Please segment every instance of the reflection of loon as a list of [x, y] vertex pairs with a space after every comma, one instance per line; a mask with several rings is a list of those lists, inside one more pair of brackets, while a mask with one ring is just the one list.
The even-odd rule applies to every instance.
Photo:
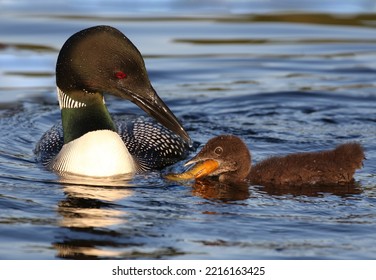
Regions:
[[[80, 31], [69, 38], [60, 51], [56, 68], [56, 77], [58, 97], [61, 110], [62, 122], [45, 133], [35, 149], [38, 159], [49, 168], [60, 173], [69, 173], [87, 176], [104, 177], [153, 169], [159, 169], [183, 159], [187, 154], [191, 141], [187, 133], [174, 115], [159, 97], [151, 85], [147, 74], [142, 56], [134, 45], [118, 30], [108, 26], [97, 26]], [[126, 122], [116, 122], [111, 118], [104, 101], [105, 93], [129, 100], [137, 105], [160, 123], [141, 118]]]
[[[133, 195], [133, 191], [125, 181], [122, 186], [112, 187], [100, 187], [96, 186], [80, 185], [80, 181], [77, 177], [76, 180], [71, 180], [75, 185], [64, 185], [64, 191], [66, 198], [59, 202], [57, 211], [61, 217], [59, 226], [70, 231], [64, 231], [64, 235], [59, 236], [52, 246], [56, 249], [58, 257], [63, 258], [71, 258], [75, 259], [82, 258], [88, 259], [102, 257], [119, 257], [124, 252], [117, 249], [114, 242], [114, 236], [120, 236], [119, 227], [122, 228], [126, 227], [128, 223], [128, 212], [124, 211], [122, 206], [117, 205], [120, 201], [128, 198]], [[108, 184], [108, 181], [102, 179], [102, 184]], [[81, 180], [81, 183], [86, 184], [87, 180]], [[98, 184], [101, 181], [97, 179]]]
[[67, 195], [67, 199], [59, 204], [58, 212], [62, 215], [63, 219], [59, 222], [60, 226], [67, 227], [81, 228], [106, 227], [126, 222], [126, 220], [121, 217], [125, 215], [125, 212], [107, 206], [114, 203], [117, 201], [131, 196], [133, 192], [130, 188], [118, 187], [103, 187], [79, 185], [75, 184], [76, 185], [64, 185], [64, 191]]

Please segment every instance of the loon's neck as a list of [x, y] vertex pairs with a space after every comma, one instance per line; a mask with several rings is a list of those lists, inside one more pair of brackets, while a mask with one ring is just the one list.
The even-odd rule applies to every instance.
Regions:
[[116, 127], [105, 104], [102, 93], [87, 93], [83, 94], [82, 92], [75, 94], [75, 92], [71, 93], [68, 95], [59, 89], [58, 88], [59, 105], [60, 103], [62, 121], [64, 134], [64, 145], [80, 137], [89, 132], [99, 130], [108, 130], [116, 132]]
[[132, 157], [117, 131], [115, 125], [106, 107], [101, 93], [90, 93], [86, 91], [77, 91], [67, 94], [58, 88], [58, 94], [61, 111], [64, 137], [64, 145], [56, 157], [50, 164], [50, 168], [63, 174], [68, 173], [79, 175], [94, 177], [106, 177], [136, 172], [137, 167]]

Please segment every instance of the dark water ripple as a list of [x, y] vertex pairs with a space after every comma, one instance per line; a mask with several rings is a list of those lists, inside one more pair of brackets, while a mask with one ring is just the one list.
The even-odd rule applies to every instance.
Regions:
[[[201, 12], [185, 1], [168, 1], [151, 5], [147, 11], [141, 4], [134, 4], [132, 10], [120, 11], [117, 5], [107, 5], [104, 11], [95, 1], [72, 2], [60, 7], [39, 0], [27, 11], [28, 3], [22, 1], [17, 5], [8, 0], [0, 21], [5, 28], [0, 29], [0, 211], [0, 259], [104, 259], [108, 258], [143, 259], [375, 259], [376, 254], [374, 234], [376, 227], [376, 151], [375, 82], [374, 15], [362, 13], [342, 17], [324, 5], [318, 9], [316, 1], [305, 1], [302, 14], [274, 13], [283, 10], [276, 0], [271, 8], [263, 2], [253, 1], [253, 7], [228, 1], [226, 8], [203, 4]], [[184, 170], [181, 162], [160, 172], [102, 181], [73, 178], [62, 180], [36, 163], [33, 149], [40, 136], [61, 118], [55, 95], [54, 68], [57, 52], [67, 36], [80, 29], [95, 24], [110, 24], [119, 27], [132, 39], [144, 54], [152, 83], [170, 107], [182, 121], [194, 140], [202, 144], [215, 135], [226, 133], [240, 135], [251, 149], [254, 162], [271, 155], [331, 148], [346, 141], [360, 141], [367, 151], [364, 167], [355, 174], [357, 185], [353, 187], [275, 189], [244, 185], [233, 187], [220, 185], [167, 182], [161, 175], [166, 172]], [[108, 97], [109, 110], [117, 116], [142, 114], [140, 110], [131, 104]], [[347, 7], [341, 2], [335, 12], [344, 13]], [[371, 8], [359, 4], [361, 11], [367, 11]], [[153, 9], [160, 11], [150, 16]]]

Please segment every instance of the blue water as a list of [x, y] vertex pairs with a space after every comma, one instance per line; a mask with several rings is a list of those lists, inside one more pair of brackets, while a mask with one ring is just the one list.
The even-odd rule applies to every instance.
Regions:
[[[376, 112], [375, 108], [376, 94], [376, 24], [375, 7], [372, 1], [306, 1], [201, 1], [169, 0], [152, 2], [134, 1], [8, 1], [0, 3], [0, 259], [104, 259], [108, 258], [145, 259], [376, 259]], [[214, 185], [168, 182], [161, 175], [167, 172], [184, 170], [181, 162], [162, 171], [109, 181], [63, 180], [36, 163], [33, 150], [41, 135], [60, 119], [55, 89], [54, 67], [59, 49], [68, 37], [76, 31], [96, 24], [107, 24], [117, 27], [129, 37], [143, 54], [153, 86], [182, 122], [194, 140], [203, 144], [214, 135], [229, 133], [242, 137], [251, 149], [254, 162], [272, 155], [332, 148], [347, 141], [359, 141], [365, 147], [367, 159], [355, 175], [357, 183], [354, 188], [304, 189], [271, 189], [248, 185], [224, 188]], [[133, 104], [110, 97], [106, 99], [111, 113], [118, 116], [145, 114]]]

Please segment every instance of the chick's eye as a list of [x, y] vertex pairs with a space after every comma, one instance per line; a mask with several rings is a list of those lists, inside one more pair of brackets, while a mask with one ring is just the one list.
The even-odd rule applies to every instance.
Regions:
[[116, 73], [115, 71], [115, 76], [116, 78], [122, 80], [120, 79], [125, 79], [127, 76], [127, 74], [122, 71], [117, 71]]
[[216, 155], [220, 155], [223, 151], [222, 147], [216, 147], [214, 151], [214, 152]]

